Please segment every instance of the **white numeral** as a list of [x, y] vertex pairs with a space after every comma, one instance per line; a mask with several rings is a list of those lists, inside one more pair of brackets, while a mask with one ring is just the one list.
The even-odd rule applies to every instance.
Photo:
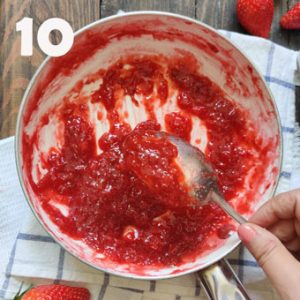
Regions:
[[33, 22], [32, 18], [28, 18], [26, 17], [17, 23], [16, 24], [16, 29], [17, 31], [21, 31], [21, 55], [24, 56], [31, 56], [33, 51], [32, 48], [33, 48], [32, 43], [33, 45]]
[[[74, 40], [74, 36], [72, 28], [68, 22], [62, 19], [58, 18], [52, 18], [45, 21], [40, 27], [38, 31], [37, 37], [39, 46], [44, 53], [50, 56], [61, 56], [67, 53], [71, 49]], [[60, 44], [54, 45], [50, 42], [49, 37], [50, 32], [54, 30], [58, 30], [62, 34], [62, 38]]]
[[[67, 53], [71, 48], [73, 44], [74, 40], [74, 35], [73, 30], [69, 23], [63, 19], [57, 18], [51, 18], [42, 23], [38, 30], [37, 37], [38, 44], [41, 50], [47, 55], [56, 57], [61, 56]], [[21, 56], [32, 56], [33, 40], [33, 20], [30, 18], [24, 18], [16, 24], [16, 30], [21, 32]], [[50, 33], [54, 30], [58, 31], [62, 34], [61, 42], [57, 45], [52, 44], [49, 38]]]

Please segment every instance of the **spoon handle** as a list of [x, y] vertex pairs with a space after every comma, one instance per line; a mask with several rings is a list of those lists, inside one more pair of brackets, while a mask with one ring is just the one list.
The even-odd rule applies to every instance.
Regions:
[[216, 191], [212, 190], [209, 191], [208, 197], [221, 207], [227, 214], [231, 216], [234, 220], [240, 224], [243, 224], [247, 222], [247, 220], [242, 216], [230, 205], [226, 202], [224, 198], [219, 195]]

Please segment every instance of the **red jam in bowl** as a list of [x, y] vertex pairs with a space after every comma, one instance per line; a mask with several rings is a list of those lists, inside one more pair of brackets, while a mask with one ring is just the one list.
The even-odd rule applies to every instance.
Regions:
[[[224, 237], [223, 230], [232, 221], [219, 207], [213, 204], [202, 206], [188, 196], [183, 174], [174, 161], [177, 155], [177, 148], [166, 140], [157, 137], [152, 133], [162, 129], [189, 141], [196, 126], [193, 120], [198, 118], [206, 129], [207, 142], [203, 151], [216, 171], [219, 187], [227, 201], [231, 201], [243, 191], [246, 199], [251, 199], [251, 189], [245, 192], [245, 183], [247, 176], [253, 189], [260, 184], [262, 176], [249, 176], [249, 170], [255, 170], [256, 174], [265, 174], [265, 165], [269, 163], [267, 155], [259, 155], [271, 151], [270, 146], [263, 146], [245, 112], [236, 104], [210, 79], [200, 74], [196, 67], [182, 59], [173, 60], [165, 58], [160, 62], [158, 57], [125, 57], [106, 69], [101, 69], [87, 80], [78, 82], [74, 90], [79, 91], [87, 84], [102, 79], [90, 97], [77, 96], [76, 100], [66, 97], [61, 105], [45, 114], [32, 137], [23, 138], [23, 150], [25, 159], [25, 167], [30, 175], [30, 184], [44, 210], [63, 233], [70, 237], [81, 241], [111, 261], [137, 265], [179, 265], [188, 257], [197, 256], [211, 248], [209, 241], [212, 236]], [[53, 116], [61, 123], [56, 138], [61, 140], [58, 147], [51, 147], [42, 155], [41, 166], [43, 173], [36, 181], [32, 175], [34, 150], [38, 147], [42, 127], [49, 124]], [[133, 126], [128, 120], [129, 111], [120, 110], [124, 97], [130, 97], [134, 108], [146, 110], [146, 118]], [[103, 108], [97, 112], [98, 120], [109, 120], [109, 128], [99, 137], [90, 116], [91, 105]], [[173, 98], [175, 108], [166, 112], [159, 119], [156, 112]], [[235, 206], [242, 213], [248, 212], [250, 202], [245, 201]], [[201, 144], [202, 136], [198, 136], [195, 143]], [[62, 213], [61, 206], [68, 208], [66, 213]]]

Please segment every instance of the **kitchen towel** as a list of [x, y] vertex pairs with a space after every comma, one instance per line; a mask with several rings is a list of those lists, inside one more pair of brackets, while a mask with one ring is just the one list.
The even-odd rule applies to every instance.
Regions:
[[[89, 267], [64, 251], [43, 229], [27, 206], [19, 184], [15, 168], [13, 149], [14, 137], [0, 141], [0, 234], [1, 238], [0, 257], [0, 266], [2, 273], [0, 277], [0, 299], [12, 299], [23, 281], [23, 289], [26, 285], [33, 284], [59, 282], [88, 287], [92, 294], [92, 299], [114, 300], [119, 299], [141, 299], [146, 300], [165, 299], [179, 299], [186, 300], [206, 299], [201, 287], [194, 274], [188, 275], [173, 279], [157, 281], [144, 281], [122, 278], [106, 274]], [[283, 135], [283, 145], [284, 149], [283, 166], [277, 193], [296, 188], [300, 178], [300, 149], [299, 130], [295, 122], [295, 97], [294, 74], [296, 67], [297, 52], [284, 48], [265, 39], [247, 36], [231, 32], [221, 31], [249, 56], [264, 76], [274, 95], [280, 115]], [[228, 256], [228, 258], [253, 299], [277, 299], [275, 294], [264, 274], [250, 254], [241, 246]]]

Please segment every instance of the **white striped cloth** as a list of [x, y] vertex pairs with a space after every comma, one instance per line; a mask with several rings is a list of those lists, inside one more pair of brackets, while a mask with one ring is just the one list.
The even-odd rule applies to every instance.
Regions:
[[[14, 137], [0, 141], [0, 269], [0, 299], [11, 299], [18, 289], [22, 281], [25, 285], [34, 284], [59, 282], [88, 287], [92, 294], [92, 299], [102, 299], [106, 300], [125, 299], [139, 300], [172, 299], [182, 300], [205, 299], [205, 296], [194, 274], [168, 280], [156, 281], [141, 281], [122, 278], [105, 274], [82, 263], [67, 253], [46, 233], [35, 219], [25, 202], [16, 173], [13, 147]], [[275, 97], [281, 119], [284, 143], [284, 159], [279, 186], [276, 192], [281, 192], [297, 187], [300, 182], [300, 147], [299, 130], [295, 123], [295, 96], [294, 75], [297, 52], [284, 48], [264, 39], [223, 31], [223, 33], [249, 55], [263, 74]], [[276, 299], [275, 293], [253, 258], [244, 248], [240, 247], [234, 253], [230, 254], [228, 258], [253, 299]]]

